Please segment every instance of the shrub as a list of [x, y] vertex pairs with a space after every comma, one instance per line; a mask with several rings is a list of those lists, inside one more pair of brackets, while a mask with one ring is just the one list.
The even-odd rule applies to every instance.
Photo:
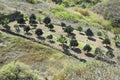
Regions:
[[21, 24], [25, 24], [25, 22], [24, 15], [22, 14], [20, 14], [17, 19], [17, 23]]
[[49, 25], [48, 23], [48, 29], [49, 27], [51, 31], [54, 27], [54, 26], [51, 22]]
[[80, 25], [77, 29], [80, 33], [83, 29]]
[[66, 33], [71, 34], [72, 33], [74, 29], [70, 26], [72, 25], [67, 26], [64, 30], [64, 32], [68, 32]]
[[30, 18], [29, 19], [29, 23], [32, 24], [37, 24], [36, 18], [35, 14], [31, 14]]
[[27, 34], [28, 33], [30, 29], [30, 27], [29, 26], [25, 26], [24, 28], [24, 32], [25, 30]]
[[103, 54], [103, 52], [100, 48], [96, 48], [94, 54], [96, 55], [94, 56], [99, 56]]
[[88, 52], [92, 50], [91, 46], [87, 44], [86, 44], [83, 49], [83, 50]]
[[115, 27], [119, 27], [120, 29], [120, 17], [113, 19], [112, 22], [112, 26]]
[[109, 49], [111, 50], [109, 50], [106, 52], [106, 56], [110, 57], [108, 58], [113, 58], [114, 57], [113, 50]]
[[73, 47], [75, 47], [79, 45], [77, 40], [73, 39], [70, 41], [70, 46]]
[[61, 4], [62, 2], [62, 0], [51, 0], [57, 4]]
[[41, 80], [39, 76], [38, 77], [38, 73], [32, 70], [26, 65], [22, 63], [17, 61], [18, 62], [12, 62], [8, 64], [3, 66], [0, 70], [0, 79], [3, 80], [31, 80], [29, 79], [34, 80]]
[[66, 43], [67, 43], [67, 39], [62, 35], [61, 36], [58, 40], [61, 44], [62, 43], [63, 46], [65, 42]]
[[66, 24], [63, 22], [61, 22], [61, 26], [64, 27], [66, 27]]
[[102, 32], [97, 32], [97, 36], [102, 36]]
[[94, 35], [91, 29], [90, 28], [85, 31], [87, 32], [85, 32], [88, 37], [94, 36]]
[[105, 38], [107, 39], [104, 39], [102, 43], [108, 45], [112, 44], [111, 43], [110, 39], [109, 38]]
[[43, 34], [43, 33], [42, 29], [37, 29], [35, 32], [36, 35], [39, 36]]
[[39, 0], [26, 0], [30, 3], [35, 4], [39, 2]]
[[2, 25], [8, 26], [7, 25], [9, 22], [10, 21], [6, 18], [5, 18], [1, 21], [2, 23]]
[[53, 37], [53, 35], [48, 35], [47, 37], [48, 39], [52, 39]]
[[51, 22], [51, 20], [49, 16], [48, 16], [44, 18], [43, 22], [47, 25]]

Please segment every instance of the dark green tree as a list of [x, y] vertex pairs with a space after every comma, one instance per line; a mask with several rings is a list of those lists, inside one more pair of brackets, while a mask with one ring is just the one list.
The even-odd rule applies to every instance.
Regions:
[[76, 39], [72, 39], [70, 42], [70, 46], [74, 48], [75, 47], [79, 45], [77, 40]]
[[68, 34], [68, 35], [72, 33], [74, 29], [70, 26], [72, 25], [67, 26], [64, 30], [64, 32], [67, 32]]
[[63, 22], [61, 22], [61, 26], [64, 27], [66, 27], [66, 24]]
[[17, 23], [20, 24], [25, 24], [25, 19], [23, 14], [20, 14], [17, 19]]
[[35, 14], [31, 14], [31, 16], [29, 18], [29, 23], [32, 24], [37, 24], [36, 18]]
[[48, 29], [49, 27], [51, 31], [54, 27], [54, 26], [51, 22], [49, 25], [48, 23]]
[[62, 0], [51, 0], [57, 4], [61, 4], [62, 2]]
[[53, 35], [48, 35], [47, 38], [49, 39], [53, 39]]
[[113, 50], [109, 49], [106, 53], [106, 56], [110, 57], [108, 58], [112, 58], [116, 55], [113, 54]]
[[29, 26], [25, 26], [24, 28], [24, 32], [25, 30], [27, 34], [30, 30], [30, 27]]
[[106, 46], [111, 44], [111, 42], [109, 38], [105, 38], [102, 43], [105, 44], [106, 44]]
[[99, 48], [98, 47], [96, 48], [94, 53], [96, 58], [102, 56], [103, 55], [103, 51]]
[[35, 33], [38, 37], [42, 35], [43, 33], [42, 29], [37, 29], [35, 32]]
[[77, 29], [80, 33], [83, 29], [80, 25]]
[[51, 22], [51, 20], [49, 16], [48, 16], [44, 18], [43, 22], [47, 25]]
[[85, 32], [88, 37], [90, 37], [94, 36], [94, 35], [91, 29], [90, 28], [85, 31], [87, 32]]
[[87, 51], [87, 53], [91, 51], [92, 49], [90, 45], [86, 44], [83, 49], [85, 51]]

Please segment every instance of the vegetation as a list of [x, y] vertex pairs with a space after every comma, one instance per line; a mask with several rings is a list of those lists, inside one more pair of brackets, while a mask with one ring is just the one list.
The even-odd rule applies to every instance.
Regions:
[[37, 29], [35, 32], [35, 33], [38, 37], [43, 34], [43, 33], [42, 29]]
[[13, 61], [15, 62], [12, 62], [8, 64], [3, 66], [1, 70], [0, 68], [0, 79], [5, 80], [19, 80], [17, 79], [24, 80], [22, 79], [26, 80], [30, 79], [35, 80], [41, 80], [37, 73], [29, 68], [29, 67], [22, 63], [17, 61]]
[[62, 45], [63, 47], [64, 43], [67, 43], [67, 39], [62, 35], [61, 36], [58, 40]]
[[90, 28], [85, 31], [87, 32], [85, 32], [88, 37], [90, 37], [94, 36], [94, 35], [91, 29]]
[[8, 26], [7, 25], [9, 22], [10, 21], [6, 18], [5, 17], [2, 21], [2, 25], [4, 26]]
[[64, 32], [68, 32], [66, 33], [71, 34], [72, 33], [74, 29], [70, 26], [72, 25], [67, 26], [64, 30]]
[[51, 20], [49, 16], [48, 16], [44, 18], [43, 22], [47, 25], [51, 22]]
[[78, 40], [72, 39], [70, 42], [70, 46], [74, 48], [75, 47], [79, 45], [77, 41]]
[[107, 39], [104, 39], [102, 43], [105, 44], [106, 44], [106, 46], [111, 44], [111, 42], [109, 38], [105, 38]]
[[83, 49], [83, 50], [87, 52], [87, 53], [91, 51], [92, 49], [90, 45], [86, 44]]
[[39, 2], [39, 0], [26, 0], [30, 3], [35, 4]]

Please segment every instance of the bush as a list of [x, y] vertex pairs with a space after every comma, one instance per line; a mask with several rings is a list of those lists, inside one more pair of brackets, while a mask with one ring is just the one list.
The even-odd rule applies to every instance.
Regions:
[[94, 56], [99, 56], [103, 54], [103, 52], [100, 48], [96, 48], [94, 54], [96, 55]]
[[23, 14], [20, 14], [17, 19], [17, 23], [21, 24], [25, 24], [25, 19]]
[[49, 27], [51, 31], [54, 27], [54, 26], [51, 22], [49, 25], [48, 23], [48, 29]]
[[113, 50], [109, 50], [106, 52], [106, 56], [110, 57], [108, 58], [113, 58], [114, 57]]
[[6, 18], [5, 18], [1, 21], [3, 26], [4, 24], [6, 26], [9, 22], [10, 21]]
[[70, 41], [70, 45], [71, 47], [75, 47], [79, 45], [77, 40], [74, 39]]
[[87, 32], [85, 32], [88, 37], [94, 36], [94, 35], [91, 29], [90, 28], [85, 31]]
[[70, 26], [72, 25], [67, 26], [64, 30], [64, 32], [68, 32], [66, 33], [71, 34], [72, 33], [74, 29]]
[[39, 36], [43, 34], [43, 33], [42, 29], [37, 29], [35, 32], [36, 35]]
[[83, 49], [83, 50], [88, 52], [92, 50], [91, 46], [87, 44], [86, 44]]
[[26, 65], [22, 63], [17, 61], [18, 62], [12, 62], [8, 64], [3, 66], [0, 70], [0, 79], [3, 80], [41, 80], [36, 72], [32, 70]]
[[28, 33], [30, 29], [30, 27], [29, 26], [25, 26], [24, 28], [24, 32], [25, 30], [27, 34]]
[[30, 18], [29, 19], [29, 23], [32, 24], [37, 24], [36, 18], [35, 14], [31, 14]]
[[47, 25], [51, 22], [51, 20], [49, 16], [48, 16], [44, 18], [43, 22]]
[[102, 32], [97, 32], [97, 36], [102, 36]]
[[39, 2], [39, 0], [26, 0], [30, 3], [35, 4]]
[[77, 29], [80, 33], [83, 29], [80, 25]]
[[61, 26], [64, 27], [66, 27], [66, 24], [63, 22], [61, 22]]
[[109, 38], [105, 38], [107, 39], [104, 39], [102, 43], [108, 45], [112, 44], [111, 43], [110, 39]]
[[47, 38], [49, 39], [53, 39], [53, 35], [48, 35]]
[[112, 20], [112, 25], [113, 27], [117, 27], [120, 28], [120, 17], [116, 18]]
[[62, 46], [64, 43], [67, 43], [67, 39], [65, 37], [64, 38], [62, 34], [61, 36], [58, 40], [61, 44], [62, 42]]

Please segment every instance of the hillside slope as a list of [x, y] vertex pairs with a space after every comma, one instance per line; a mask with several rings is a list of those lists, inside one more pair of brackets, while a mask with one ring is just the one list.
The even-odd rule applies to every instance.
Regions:
[[60, 52], [52, 49], [50, 48], [37, 43], [26, 40], [22, 38], [13, 36], [2, 32], [0, 32], [0, 57], [1, 67], [5, 64], [6, 64], [12, 61], [17, 60], [24, 63], [28, 65], [34, 70], [38, 70], [40, 75], [43, 79], [47, 77], [48, 79], [49, 80], [87, 80], [85, 79], [91, 80], [95, 79], [97, 80], [98, 78], [102, 80], [119, 80], [120, 78], [120, 73], [118, 66], [114, 67], [103, 62], [96, 61], [91, 60], [86, 62], [87, 63], [80, 62], [80, 61], [73, 58], [74, 57], [67, 56]]

